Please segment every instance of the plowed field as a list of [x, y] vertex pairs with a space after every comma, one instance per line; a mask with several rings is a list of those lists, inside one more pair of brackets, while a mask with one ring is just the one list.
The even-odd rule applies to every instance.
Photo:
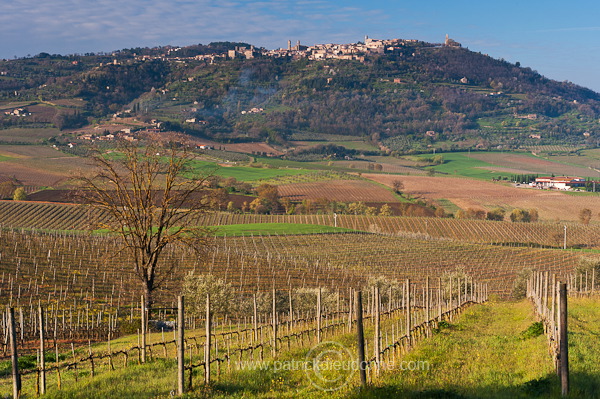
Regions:
[[359, 180], [331, 180], [309, 183], [302, 183], [281, 185], [278, 187], [280, 196], [288, 197], [293, 200], [314, 199], [325, 198], [336, 201], [351, 202], [361, 201], [366, 202], [389, 202], [387, 203], [399, 202], [397, 198], [387, 189], [369, 181]]
[[362, 176], [391, 187], [393, 180], [401, 180], [404, 185], [404, 192], [414, 197], [432, 200], [447, 199], [462, 209], [473, 208], [490, 210], [496, 207], [502, 207], [508, 210], [513, 208], [538, 209], [540, 218], [547, 220], [577, 220], [581, 209], [588, 208], [592, 210], [595, 219], [600, 211], [600, 196], [572, 196], [562, 192], [515, 187], [502, 184], [470, 179], [445, 177], [403, 176], [376, 174], [364, 174]]

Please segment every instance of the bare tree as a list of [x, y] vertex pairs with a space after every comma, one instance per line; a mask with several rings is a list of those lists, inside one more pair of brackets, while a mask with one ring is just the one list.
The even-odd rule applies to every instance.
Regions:
[[592, 218], [592, 211], [588, 208], [584, 208], [580, 210], [579, 215], [579, 220], [582, 224], [587, 225], [589, 224]]
[[130, 255], [133, 269], [142, 286], [147, 309], [151, 310], [154, 300], [154, 291], [164, 283], [174, 266], [161, 261], [162, 252], [170, 245], [183, 245], [198, 251], [204, 251], [209, 243], [210, 229], [200, 225], [198, 217], [207, 210], [207, 202], [198, 190], [202, 187], [208, 176], [192, 176], [190, 166], [194, 154], [184, 150], [140, 145], [122, 142], [116, 152], [107, 154], [96, 151], [89, 156], [96, 169], [92, 175], [82, 175], [77, 178], [82, 184], [77, 196], [89, 205], [106, 211], [110, 217], [97, 223], [97, 227], [109, 230], [121, 237], [123, 243], [120, 254]]
[[404, 188], [404, 185], [402, 181], [397, 179], [392, 181], [392, 187], [395, 192], [400, 194]]

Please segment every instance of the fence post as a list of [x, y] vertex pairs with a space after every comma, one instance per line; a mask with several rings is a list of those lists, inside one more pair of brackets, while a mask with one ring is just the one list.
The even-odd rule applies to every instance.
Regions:
[[442, 313], [443, 315], [442, 307], [442, 303], [443, 299], [442, 294], [442, 279], [440, 276], [438, 279], [438, 323], [442, 321]]
[[425, 304], [426, 310], [425, 314], [426, 318], [425, 322], [429, 322], [430, 318], [430, 300], [431, 302], [430, 293], [430, 279], [428, 275], [426, 278], [426, 284], [425, 291], [426, 289], [425, 296]]
[[212, 342], [211, 341], [211, 318], [210, 301], [210, 297], [207, 293], [206, 300], [206, 321], [205, 332], [206, 338], [204, 351], [204, 355], [205, 371], [204, 380], [205, 384], [210, 384], [210, 354]]
[[317, 325], [317, 329], [316, 333], [317, 339], [317, 343], [321, 343], [321, 331], [322, 325], [321, 321], [322, 317], [322, 304], [321, 306], [322, 298], [322, 291], [321, 287], [319, 287], [317, 295], [317, 307], [316, 311]]
[[177, 350], [178, 382], [178, 394], [182, 396], [185, 391], [184, 380], [184, 355], [185, 351], [184, 344], [184, 296], [178, 296], [178, 303], [177, 334]]
[[147, 331], [146, 333], [147, 325], [147, 313], [145, 299], [144, 294], [141, 297], [141, 362], [146, 364], [146, 339]]
[[273, 356], [275, 357], [277, 353], [277, 335], [278, 331], [277, 320], [276, 297], [276, 290], [277, 289], [273, 288], [272, 293], [272, 321], [273, 343], [273, 347], [272, 345], [273, 352]]
[[354, 308], [355, 308], [353, 300], [355, 298], [353, 289], [349, 288], [348, 309], [348, 317], [347, 330], [349, 334], [352, 330], [352, 326], [354, 318]]
[[544, 321], [548, 320], [549, 313], [548, 302], [548, 296], [549, 272], [545, 271], [543, 275], [543, 317]]
[[253, 296], [253, 324], [254, 342], [255, 344], [258, 340], [258, 317], [257, 302], [256, 293], [254, 293]]
[[40, 379], [39, 384], [40, 394], [42, 395], [46, 393], [46, 387], [45, 364], [45, 355], [44, 357], [45, 349], [45, 325], [44, 310], [41, 304], [38, 309], [39, 311], [39, 324], [40, 346]]
[[355, 298], [354, 296], [356, 318], [357, 324], [357, 340], [358, 362], [361, 385], [364, 388], [366, 388], [367, 382], [366, 373], [365, 350], [364, 337], [362, 303], [362, 292], [359, 290], [355, 292]]
[[410, 348], [411, 344], [411, 309], [410, 286], [410, 279], [406, 279], [406, 295], [405, 299], [406, 313], [406, 333], [408, 345]]
[[560, 363], [560, 370], [561, 390], [562, 396], [568, 395], [569, 389], [569, 374], [568, 351], [568, 338], [567, 331], [568, 333], [567, 320], [567, 290], [566, 283], [560, 283], [559, 294], [559, 305], [560, 309], [559, 313], [560, 319], [559, 349]]
[[292, 289], [290, 285], [289, 296], [289, 310], [288, 333], [290, 333], [292, 327], [293, 317], [293, 306], [292, 293]]
[[452, 310], [454, 301], [453, 296], [453, 279], [451, 275], [449, 277], [449, 296], [448, 300], [449, 306], [447, 306], [446, 311]]
[[10, 307], [8, 310], [9, 321], [10, 335], [11, 359], [12, 367], [13, 393], [13, 398], [17, 399], [20, 397], [21, 389], [21, 380], [18, 367], [17, 340], [16, 323], [15, 321], [14, 308]]
[[375, 285], [374, 304], [375, 302], [375, 321], [374, 344], [375, 359], [376, 367], [376, 371], [378, 377], [380, 375], [381, 361], [381, 341], [380, 310], [380, 293], [379, 286]]

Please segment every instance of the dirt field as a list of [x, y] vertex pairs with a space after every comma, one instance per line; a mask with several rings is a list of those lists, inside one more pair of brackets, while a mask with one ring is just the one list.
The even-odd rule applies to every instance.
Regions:
[[43, 129], [39, 128], [35, 129], [21, 128], [13, 128], [11, 129], [6, 129], [0, 130], [0, 141], [7, 143], [39, 143], [54, 136], [58, 135], [59, 130], [54, 128], [45, 128]]
[[6, 156], [12, 158], [7, 160], [0, 162], [0, 176], [15, 178], [22, 184], [27, 186], [42, 187], [56, 187], [63, 183], [77, 171], [85, 166], [85, 161], [81, 158], [64, 154], [48, 146], [16, 146], [4, 145], [0, 147], [0, 155]]
[[269, 145], [265, 143], [248, 143], [230, 144], [214, 143], [215, 147], [224, 147], [224, 150], [228, 151], [248, 153], [257, 152], [263, 152], [268, 154], [281, 155], [282, 153]]
[[335, 161], [332, 163], [336, 166], [338, 166], [355, 169], [361, 171], [365, 170], [369, 170], [369, 164], [372, 168], [377, 164], [382, 166], [382, 171], [387, 173], [391, 173], [411, 175], [425, 175], [426, 171], [412, 167], [405, 166], [391, 163], [387, 163], [386, 160], [381, 157], [377, 158], [382, 158], [382, 162], [370, 162], [358, 160], [350, 161]]
[[331, 180], [311, 183], [302, 183], [281, 185], [278, 187], [280, 195], [296, 201], [300, 201], [304, 199], [313, 199], [326, 198], [330, 200], [348, 202], [355, 202], [360, 201], [367, 202], [394, 203], [399, 202], [390, 191], [378, 185], [367, 181], [359, 180]]
[[469, 157], [491, 163], [507, 169], [497, 168], [492, 169], [517, 174], [554, 174], [558, 176], [579, 176], [584, 177], [591, 176], [595, 176], [597, 173], [587, 168], [561, 164], [553, 161], [521, 154], [509, 153], [471, 153]]
[[560, 192], [507, 186], [502, 184], [461, 178], [439, 177], [405, 176], [374, 174], [363, 174], [363, 176], [391, 187], [393, 180], [400, 180], [405, 184], [404, 192], [414, 197], [430, 200], [447, 199], [462, 209], [473, 208], [490, 210], [496, 207], [502, 207], [507, 210], [515, 208], [538, 209], [540, 218], [547, 220], [578, 220], [578, 216], [581, 209], [588, 208], [592, 210], [594, 216], [593, 220], [598, 219], [600, 210], [600, 196], [573, 196]]

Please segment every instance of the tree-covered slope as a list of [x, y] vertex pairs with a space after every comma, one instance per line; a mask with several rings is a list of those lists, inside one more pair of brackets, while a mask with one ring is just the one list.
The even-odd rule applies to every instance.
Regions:
[[[253, 59], [229, 59], [223, 56], [229, 50], [244, 43], [218, 43], [181, 48], [131, 49], [113, 53], [63, 56], [43, 54], [34, 57], [0, 62], [0, 102], [50, 101], [78, 98], [85, 100], [77, 111], [89, 119], [105, 117], [122, 110], [130, 110], [136, 117], [163, 120], [167, 128], [221, 140], [269, 140], [283, 143], [300, 138], [317, 138], [322, 134], [341, 134], [368, 138], [394, 151], [421, 151], [433, 147], [445, 150], [476, 146], [487, 148], [500, 145], [511, 148], [533, 143], [592, 143], [600, 132], [600, 94], [570, 83], [553, 81], [532, 70], [459, 47], [443, 47], [421, 42], [415, 42], [382, 54], [366, 54], [364, 61], [331, 59], [315, 61], [304, 58], [259, 56]], [[25, 120], [4, 114], [0, 116], [0, 127], [23, 125]]]

